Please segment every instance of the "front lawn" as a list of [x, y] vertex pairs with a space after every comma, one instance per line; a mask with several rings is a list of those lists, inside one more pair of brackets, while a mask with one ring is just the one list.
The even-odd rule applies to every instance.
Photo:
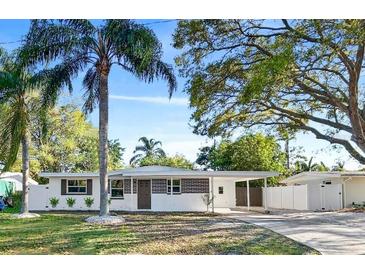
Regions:
[[0, 213], [0, 254], [318, 254], [313, 249], [266, 229], [222, 216], [215, 216], [199, 213], [143, 214], [123, 214], [128, 223], [117, 227], [109, 226], [93, 226], [82, 221], [88, 216], [84, 214], [42, 214], [41, 218], [24, 220], [12, 219], [10, 214]]

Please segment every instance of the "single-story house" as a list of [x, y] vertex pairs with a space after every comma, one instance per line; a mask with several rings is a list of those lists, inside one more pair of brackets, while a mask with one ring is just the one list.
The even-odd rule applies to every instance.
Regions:
[[342, 172], [303, 172], [293, 176], [289, 177], [281, 182], [287, 186], [277, 187], [271, 187], [267, 189], [268, 193], [268, 208], [298, 209], [315, 211], [322, 210], [335, 210], [352, 207], [353, 203], [361, 204], [365, 202], [365, 172], [359, 171], [346, 171]]
[[[22, 177], [23, 179], [22, 173], [18, 172], [3, 172], [5, 173], [0, 173], [0, 189], [4, 189], [6, 188], [2, 186], [12, 186], [13, 190], [16, 191], [22, 191]], [[38, 182], [34, 180], [31, 178], [29, 178], [28, 183], [31, 185], [38, 185]], [[1, 192], [0, 194], [1, 196]]]
[[[244, 194], [235, 183], [245, 181], [248, 186], [250, 180], [263, 179], [265, 187], [267, 178], [277, 176], [277, 172], [251, 171], [204, 171], [158, 166], [146, 166], [109, 172], [109, 193], [111, 210], [119, 211], [207, 211], [207, 201], [210, 200], [209, 209], [236, 207], [237, 200], [241, 201]], [[41, 173], [40, 175], [49, 179], [49, 183], [46, 185], [30, 186], [29, 203], [30, 210], [99, 210], [100, 186], [98, 173]], [[95, 201], [89, 209], [86, 205], [85, 200], [88, 196]], [[67, 204], [67, 198], [75, 198], [75, 204], [71, 208]], [[50, 203], [51, 198], [59, 199], [59, 203], [53, 208]], [[246, 192], [248, 202], [250, 206], [250, 192], [248, 188]]]

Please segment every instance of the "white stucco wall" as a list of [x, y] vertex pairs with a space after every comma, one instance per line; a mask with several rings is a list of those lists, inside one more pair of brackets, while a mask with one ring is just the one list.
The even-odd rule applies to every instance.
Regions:
[[346, 194], [345, 201], [345, 206], [347, 207], [351, 207], [353, 202], [358, 203], [360, 203], [365, 202], [365, 178], [363, 177], [353, 177], [349, 180], [346, 180], [346, 177], [344, 180], [346, 185], [345, 186], [345, 196]]
[[[236, 185], [234, 180], [227, 178], [214, 178], [213, 182], [214, 188], [214, 206], [217, 208], [228, 208], [235, 207], [236, 205], [236, 192], [235, 185]], [[223, 194], [219, 194], [219, 187], [223, 187]]]
[[162, 194], [152, 194], [151, 201], [151, 210], [154, 211], [206, 211], [206, 205], [203, 200], [204, 194], [195, 193], [189, 194], [185, 194], [169, 195], [161, 193]]
[[[61, 195], [61, 178], [49, 178], [49, 185], [31, 186], [30, 191], [30, 210], [38, 211], [41, 210], [99, 210], [99, 192], [100, 186], [98, 177], [82, 178], [74, 178], [67, 179], [93, 179], [93, 186], [92, 195]], [[203, 199], [204, 193], [184, 193], [176, 195], [168, 195], [165, 193], [159, 194], [151, 193], [151, 211], [206, 211], [207, 207]], [[235, 207], [236, 200], [235, 195], [235, 183], [232, 179], [222, 178], [214, 178], [214, 191], [215, 199], [214, 204], [216, 208], [223, 207]], [[137, 204], [139, 195], [124, 193], [124, 199], [111, 199], [110, 209], [118, 211], [138, 211]], [[87, 208], [84, 199], [91, 196], [95, 201], [91, 208]], [[53, 197], [59, 198], [59, 204], [54, 208], [51, 207], [49, 199]], [[66, 200], [69, 196], [76, 200], [75, 204], [72, 208], [68, 207]], [[223, 194], [219, 194], [219, 187], [223, 186]]]
[[[99, 192], [100, 186], [98, 177], [80, 178], [75, 177], [74, 179], [93, 179], [92, 195], [61, 195], [61, 178], [49, 178], [49, 184], [45, 185], [34, 186], [30, 186], [29, 200], [29, 204], [30, 210], [99, 210]], [[91, 197], [94, 199], [94, 203], [91, 208], [87, 208], [84, 199], [87, 197]], [[60, 200], [58, 204], [54, 209], [48, 200], [54, 197]], [[70, 197], [74, 198], [76, 201], [73, 207], [71, 209], [67, 204], [66, 199]]]

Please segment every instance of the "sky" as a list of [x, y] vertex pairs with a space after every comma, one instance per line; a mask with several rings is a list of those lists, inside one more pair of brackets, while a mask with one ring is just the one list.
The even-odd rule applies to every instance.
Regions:
[[[128, 164], [139, 138], [143, 136], [160, 140], [163, 148], [169, 155], [184, 154], [190, 161], [195, 161], [199, 147], [212, 143], [212, 141], [203, 136], [195, 135], [189, 124], [192, 111], [189, 107], [187, 94], [183, 90], [186, 79], [178, 77], [178, 90], [169, 101], [167, 85], [164, 81], [157, 81], [151, 84], [147, 84], [138, 80], [132, 75], [114, 66], [111, 72], [109, 82], [109, 139], [119, 139], [122, 146], [126, 148], [123, 161]], [[331, 168], [338, 160], [345, 162], [345, 169], [357, 169], [361, 167], [344, 149], [333, 150], [327, 141], [317, 140], [311, 133], [299, 133], [291, 145], [304, 147], [304, 154], [309, 158], [313, 156], [316, 163], [322, 161]], [[172, 35], [176, 27], [177, 21], [155, 20], [138, 20], [138, 22], [146, 24], [155, 32], [162, 44], [164, 53], [163, 60], [170, 64], [174, 64], [174, 59], [180, 52], [172, 47]], [[27, 33], [29, 26], [29, 20], [0, 20], [0, 46], [12, 50], [19, 46], [19, 40]], [[74, 89], [72, 94], [65, 93], [60, 103], [74, 102], [81, 107], [83, 103], [81, 81], [82, 75], [73, 81]], [[88, 117], [94, 126], [98, 127], [98, 114], [97, 110]]]

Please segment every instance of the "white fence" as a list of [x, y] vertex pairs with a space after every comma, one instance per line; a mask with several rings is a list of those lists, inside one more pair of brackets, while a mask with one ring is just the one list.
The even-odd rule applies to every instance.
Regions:
[[48, 210], [49, 206], [49, 196], [48, 185], [30, 185], [29, 188], [29, 209], [32, 210]]
[[[307, 197], [307, 185], [302, 185], [298, 186], [294, 186], [272, 187], [267, 187], [267, 194], [268, 208], [289, 209], [304, 210], [308, 210]], [[262, 190], [264, 191], [263, 195], [265, 195], [265, 189]]]

